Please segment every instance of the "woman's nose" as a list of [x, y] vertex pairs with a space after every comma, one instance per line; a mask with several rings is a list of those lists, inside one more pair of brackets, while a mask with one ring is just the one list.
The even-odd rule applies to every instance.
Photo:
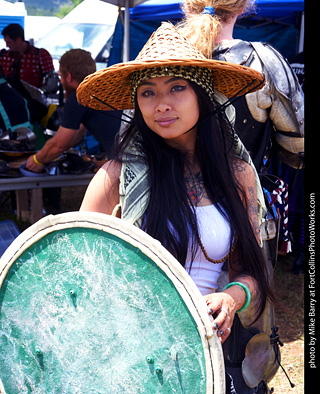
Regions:
[[166, 112], [171, 110], [172, 108], [172, 107], [169, 101], [163, 96], [159, 96], [157, 102], [156, 108], [157, 112]]

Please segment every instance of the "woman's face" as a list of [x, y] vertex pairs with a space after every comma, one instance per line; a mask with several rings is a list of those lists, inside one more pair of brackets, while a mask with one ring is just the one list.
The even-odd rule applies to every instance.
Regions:
[[[194, 149], [197, 128], [195, 126], [199, 118], [199, 109], [197, 96], [193, 89], [187, 80], [179, 77], [166, 76], [164, 77], [158, 77], [147, 79], [140, 84], [137, 90], [137, 101], [143, 117], [148, 127], [168, 142], [168, 143], [189, 149]], [[185, 133], [192, 128], [194, 128], [186, 134]]]

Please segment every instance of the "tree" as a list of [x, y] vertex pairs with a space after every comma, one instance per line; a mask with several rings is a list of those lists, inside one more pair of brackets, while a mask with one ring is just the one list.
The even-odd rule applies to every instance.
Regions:
[[59, 12], [54, 15], [60, 18], [62, 18], [64, 17], [70, 12], [84, 0], [72, 0], [70, 1], [74, 4], [70, 5], [65, 5], [61, 6]]

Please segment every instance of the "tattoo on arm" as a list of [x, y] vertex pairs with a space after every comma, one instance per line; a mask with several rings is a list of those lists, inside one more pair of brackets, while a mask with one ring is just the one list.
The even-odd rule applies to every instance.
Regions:
[[259, 240], [260, 231], [259, 227], [258, 208], [258, 203], [255, 188], [255, 180], [254, 175], [252, 170], [248, 164], [242, 160], [234, 160], [233, 164], [233, 168], [235, 176], [238, 181], [241, 190], [240, 195], [246, 207], [250, 222], [255, 236]]
[[248, 190], [249, 194], [248, 205], [248, 211], [249, 219], [251, 223], [253, 231], [256, 237], [259, 239], [260, 230], [259, 228], [258, 207], [257, 199], [255, 197], [254, 188], [249, 186]]
[[235, 160], [233, 163], [233, 168], [235, 173], [242, 173], [246, 171], [247, 167], [247, 163], [246, 163], [242, 160]]
[[[257, 294], [257, 290], [255, 280], [251, 276], [244, 274], [239, 274], [234, 280], [234, 281], [238, 281], [242, 283], [248, 288], [251, 295], [252, 299], [256, 299], [255, 298]], [[242, 290], [244, 293], [244, 289], [243, 289], [239, 286]], [[250, 278], [252, 280], [247, 280]]]

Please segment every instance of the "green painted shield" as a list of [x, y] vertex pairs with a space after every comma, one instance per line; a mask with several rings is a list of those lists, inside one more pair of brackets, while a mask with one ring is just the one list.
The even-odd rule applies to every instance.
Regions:
[[139, 230], [117, 219], [95, 214], [72, 213], [44, 219], [23, 233], [4, 254], [0, 264], [0, 366], [0, 393], [12, 394], [21, 393], [190, 393], [212, 393], [214, 353], [221, 350], [211, 341], [215, 336], [211, 329], [205, 306], [192, 281], [182, 268], [162, 246]]

